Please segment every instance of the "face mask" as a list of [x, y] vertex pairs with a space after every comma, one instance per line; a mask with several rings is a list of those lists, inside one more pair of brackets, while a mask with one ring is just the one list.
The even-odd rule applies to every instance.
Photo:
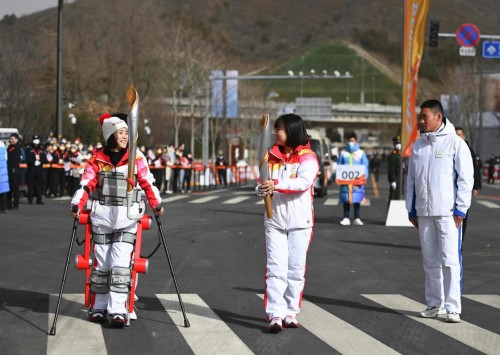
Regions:
[[34, 145], [36, 145], [40, 144], [40, 140], [38, 139], [34, 139], [33, 142]]
[[356, 144], [356, 142], [348, 142], [348, 144], [350, 148], [354, 148]]
[[399, 143], [395, 145], [395, 147], [397, 150], [401, 150], [401, 143], [400, 145]]

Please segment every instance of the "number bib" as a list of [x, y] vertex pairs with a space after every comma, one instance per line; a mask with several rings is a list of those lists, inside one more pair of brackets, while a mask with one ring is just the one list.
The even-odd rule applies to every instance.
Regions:
[[366, 185], [366, 167], [363, 165], [350, 165], [338, 164], [336, 171], [336, 179], [335, 181], [337, 185], [346, 185], [350, 184], [357, 185]]

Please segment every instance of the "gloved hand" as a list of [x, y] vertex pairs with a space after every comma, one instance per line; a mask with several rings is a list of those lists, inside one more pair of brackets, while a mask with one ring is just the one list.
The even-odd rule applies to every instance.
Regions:
[[392, 190], [395, 190], [397, 186], [397, 183], [395, 182], [391, 182], [390, 186]]
[[255, 189], [255, 191], [257, 195], [257, 196], [262, 197], [266, 196], [266, 193], [264, 192], [262, 192], [261, 188], [260, 190], [261, 184], [258, 184]]
[[42, 163], [38, 160], [36, 160], [34, 163], [35, 166], [37, 167]]

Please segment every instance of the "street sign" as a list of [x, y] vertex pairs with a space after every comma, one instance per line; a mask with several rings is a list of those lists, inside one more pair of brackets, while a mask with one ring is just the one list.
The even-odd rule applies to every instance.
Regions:
[[459, 52], [460, 56], [476, 56], [476, 51], [475, 47], [469, 47], [461, 46]]
[[492, 59], [499, 59], [500, 57], [500, 42], [483, 42], [483, 50], [482, 52], [483, 58]]
[[473, 47], [479, 42], [480, 38], [480, 32], [477, 26], [470, 24], [462, 24], [456, 31], [456, 39], [458, 44], [464, 47]]

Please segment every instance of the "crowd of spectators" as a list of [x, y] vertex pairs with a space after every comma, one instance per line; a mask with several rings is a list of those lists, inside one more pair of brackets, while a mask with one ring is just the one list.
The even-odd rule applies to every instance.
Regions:
[[[54, 198], [73, 195], [78, 188], [80, 179], [86, 162], [92, 155], [95, 149], [99, 149], [103, 147], [101, 142], [85, 144], [79, 137], [72, 141], [65, 138], [58, 139], [51, 134], [48, 138], [43, 141], [35, 134], [29, 142], [24, 144], [18, 135], [14, 134], [9, 141], [7, 148], [14, 145], [18, 146], [15, 155], [19, 155], [20, 177], [17, 185], [21, 186], [21, 194], [25, 192], [29, 203], [43, 204], [42, 198]], [[192, 154], [185, 150], [184, 143], [177, 147], [173, 143], [166, 146], [160, 145], [153, 147], [140, 146], [139, 148], [146, 158], [156, 181], [156, 185], [162, 194], [187, 193], [192, 192], [193, 160]], [[18, 207], [19, 196], [14, 204], [15, 198], [6, 193], [6, 208]], [[226, 180], [221, 178], [222, 174], [217, 174], [218, 178], [215, 183], [228, 186]], [[35, 174], [31, 173], [29, 169], [37, 169], [42, 176], [34, 179]], [[34, 157], [30, 160], [30, 153]], [[220, 166], [225, 171], [226, 167]]]

